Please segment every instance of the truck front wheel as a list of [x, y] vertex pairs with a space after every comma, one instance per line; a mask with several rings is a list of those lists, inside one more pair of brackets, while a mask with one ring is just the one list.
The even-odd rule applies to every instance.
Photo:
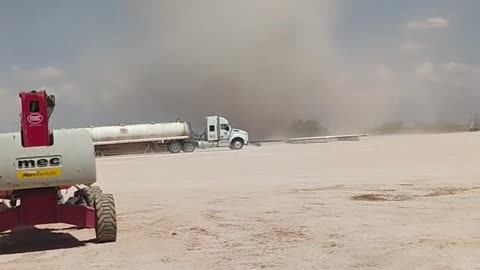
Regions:
[[233, 150], [239, 150], [243, 148], [244, 144], [243, 140], [241, 139], [234, 139], [231, 143], [230, 148]]

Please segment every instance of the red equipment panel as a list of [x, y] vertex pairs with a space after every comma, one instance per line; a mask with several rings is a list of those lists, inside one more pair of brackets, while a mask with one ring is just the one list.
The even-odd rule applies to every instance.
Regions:
[[21, 124], [23, 144], [24, 147], [49, 146], [50, 144], [50, 135], [48, 121], [48, 114], [47, 107], [48, 97], [45, 89], [40, 91], [22, 92], [20, 94], [22, 110], [21, 117]]
[[21, 196], [21, 204], [16, 208], [0, 211], [0, 232], [11, 230], [18, 227], [60, 223], [68, 224], [77, 226], [81, 228], [95, 228], [95, 209], [92, 207], [88, 207], [76, 205], [60, 204], [57, 203], [57, 193], [54, 188], [46, 189], [30, 190]]
[[[68, 186], [58, 186], [50, 188], [42, 188], [22, 190], [13, 190], [0, 192], [0, 199], [12, 199], [12, 195], [16, 197], [14, 206], [6, 210], [0, 211], [0, 232], [2, 232], [23, 226], [31, 226], [43, 224], [62, 223], [74, 225], [81, 228], [95, 228], [97, 220], [96, 217], [96, 209], [89, 206], [59, 203], [59, 190], [71, 188]], [[28, 147], [49, 146], [53, 144], [53, 138], [49, 129], [49, 118], [55, 106], [55, 97], [47, 94], [45, 90], [38, 91], [22, 92], [19, 94], [21, 101], [22, 110], [21, 115], [21, 125], [22, 143], [24, 147]], [[16, 199], [20, 199], [20, 206], [16, 205]]]

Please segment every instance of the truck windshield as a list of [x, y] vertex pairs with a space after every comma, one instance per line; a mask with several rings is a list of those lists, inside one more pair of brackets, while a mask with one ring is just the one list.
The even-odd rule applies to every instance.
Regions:
[[224, 130], [229, 131], [230, 129], [230, 127], [226, 124], [221, 124], [221, 129]]

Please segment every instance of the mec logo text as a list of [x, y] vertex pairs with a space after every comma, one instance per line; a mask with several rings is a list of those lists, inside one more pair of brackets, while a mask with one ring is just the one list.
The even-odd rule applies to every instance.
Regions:
[[62, 165], [62, 160], [60, 156], [49, 156], [51, 157], [47, 157], [27, 158], [17, 159], [17, 169], [32, 169], [41, 168], [54, 167], [58, 167]]

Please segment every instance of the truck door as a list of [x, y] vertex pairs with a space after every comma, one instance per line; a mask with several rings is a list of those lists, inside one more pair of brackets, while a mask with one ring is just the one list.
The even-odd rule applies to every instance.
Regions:
[[231, 136], [232, 129], [228, 122], [228, 120], [222, 117], [217, 116], [218, 126], [220, 130], [219, 131], [219, 140], [222, 142], [229, 142], [229, 140]]
[[227, 124], [221, 124], [220, 127], [220, 140], [224, 141], [228, 141], [230, 138], [231, 131], [231, 127]]

